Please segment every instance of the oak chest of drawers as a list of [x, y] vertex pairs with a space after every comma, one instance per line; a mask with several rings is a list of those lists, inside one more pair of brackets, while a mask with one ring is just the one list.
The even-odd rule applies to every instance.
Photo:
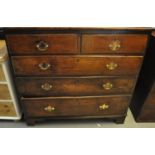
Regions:
[[150, 29], [121, 29], [69, 28], [27, 28], [19, 29], [14, 28], [10, 29], [7, 29], [5, 33], [11, 59], [16, 85], [24, 112], [25, 118], [28, 124], [34, 124], [36, 121], [49, 119], [84, 118], [106, 118], [114, 120], [118, 123], [123, 123], [127, 113], [127, 111], [130, 101], [143, 60], [143, 57], [146, 50], [149, 39]]

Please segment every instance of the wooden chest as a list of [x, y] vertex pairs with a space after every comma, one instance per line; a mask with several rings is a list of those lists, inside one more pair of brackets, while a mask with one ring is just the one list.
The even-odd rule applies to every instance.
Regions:
[[20, 29], [16, 28], [6, 29], [6, 38], [11, 58], [16, 84], [27, 123], [32, 124], [39, 120], [53, 119], [80, 118], [108, 118], [114, 120], [118, 123], [123, 123], [126, 116], [131, 97], [135, 86], [149, 39], [150, 29], [121, 29], [69, 28], [26, 28]]

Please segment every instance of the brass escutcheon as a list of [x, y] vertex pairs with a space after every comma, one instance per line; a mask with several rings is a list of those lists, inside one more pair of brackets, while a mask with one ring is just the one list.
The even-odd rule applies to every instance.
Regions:
[[39, 41], [36, 45], [36, 48], [40, 51], [46, 51], [47, 50], [49, 46], [47, 42], [43, 41]]
[[109, 90], [112, 89], [113, 85], [112, 83], [108, 82], [102, 85], [102, 86], [105, 90]]
[[103, 104], [99, 106], [100, 111], [101, 110], [105, 110], [109, 108], [109, 105], [107, 104]]
[[121, 46], [121, 44], [119, 40], [115, 40], [113, 41], [109, 44], [109, 48], [113, 51], [117, 51]]
[[48, 112], [51, 112], [55, 110], [55, 108], [49, 105], [50, 106], [45, 107], [44, 110]]
[[52, 66], [48, 63], [41, 63], [38, 65], [41, 70], [47, 70]]
[[113, 62], [112, 62], [108, 64], [106, 64], [107, 69], [110, 70], [115, 70], [118, 66], [119, 65]]
[[48, 91], [52, 89], [52, 85], [48, 84], [50, 83], [46, 83], [42, 85], [41, 84], [41, 88], [46, 91]]

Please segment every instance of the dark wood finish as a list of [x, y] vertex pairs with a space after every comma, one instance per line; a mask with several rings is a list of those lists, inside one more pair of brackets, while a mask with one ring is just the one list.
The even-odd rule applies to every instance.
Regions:
[[126, 116], [125, 114], [125, 116], [121, 116], [121, 117], [115, 119], [115, 123], [118, 124], [123, 124], [125, 120]]
[[142, 108], [140, 113], [136, 120], [138, 122], [155, 122], [155, 106], [154, 105], [152, 106], [145, 106], [145, 104]]
[[35, 119], [31, 118], [25, 118], [26, 120], [27, 125], [32, 126], [34, 126], [36, 122]]
[[142, 121], [151, 122], [155, 122], [155, 82], [145, 102], [144, 103], [143, 107], [142, 107], [138, 117], [137, 116], [137, 121], [141, 122], [140, 121], [144, 122]]
[[[28, 34], [30, 35], [7, 35], [7, 42], [10, 49], [10, 52], [13, 54], [52, 54], [78, 54], [80, 50], [79, 37], [77, 34], [46, 34], [34, 35]], [[40, 51], [36, 48], [36, 44], [40, 41], [45, 41], [48, 45], [49, 46], [47, 50], [45, 51]]]
[[155, 83], [153, 83], [153, 86], [152, 86], [150, 94], [149, 94], [151, 97], [154, 96], [155, 92]]
[[155, 69], [154, 71], [155, 63], [154, 59], [155, 57], [155, 38], [153, 34], [150, 37], [149, 42], [145, 57], [140, 74], [138, 80], [133, 96], [131, 101], [130, 108], [136, 121], [139, 122], [155, 122], [155, 107], [154, 102], [155, 104], [154, 95], [155, 97], [155, 92], [153, 87], [155, 79]]
[[[15, 75], [18, 76], [92, 76], [90, 75], [99, 76], [116, 76], [120, 75], [124, 76], [137, 75], [141, 66], [142, 61], [143, 57], [141, 56], [112, 56], [114, 57], [108, 56], [31, 56], [33, 57], [27, 56], [15, 56], [13, 57], [12, 58], [12, 62], [14, 70]], [[112, 62], [118, 65], [117, 69], [112, 70], [108, 70], [106, 66], [106, 65], [111, 63]], [[46, 70], [42, 70], [37, 66], [42, 63], [50, 64], [50, 68]]]
[[20, 27], [15, 28], [15, 27], [13, 28], [3, 28], [2, 33], [9, 34], [52, 34], [50, 33], [59, 34], [63, 34], [61, 33], [67, 34], [74, 33], [91, 34], [150, 34], [152, 32], [153, 28], [149, 27], [148, 28], [140, 27], [135, 28], [127, 27], [110, 27], [112, 28], [106, 27], [105, 28], [101, 27], [96, 28], [94, 27], [60, 27], [45, 27], [47, 28], [39, 27], [26, 27], [18, 28]]
[[145, 102], [145, 105], [144, 106], [148, 107], [152, 106], [153, 107], [154, 106], [153, 110], [154, 109], [155, 112], [155, 93], [151, 92], [148, 96]]
[[[51, 119], [75, 119], [98, 118], [115, 120], [116, 123], [123, 123], [125, 119], [128, 106], [139, 71], [143, 60], [143, 56], [148, 54], [148, 49], [150, 45], [150, 34], [153, 29], [141, 28], [3, 28], [2, 31], [5, 35], [13, 69], [17, 87], [24, 113], [24, 116], [28, 124], [34, 124], [38, 121], [43, 121]], [[41, 88], [43, 83], [41, 82], [52, 83], [52, 90], [44, 92]], [[102, 82], [111, 82], [115, 86], [110, 90], [104, 90], [102, 87]], [[35, 43], [42, 40], [45, 46], [44, 51], [38, 51], [38, 48]], [[45, 107], [50, 105], [55, 107], [54, 111], [48, 112], [44, 110]], [[112, 49], [111, 43], [115, 43], [112, 41], [117, 41], [119, 44], [116, 50]], [[112, 62], [116, 68], [114, 70], [110, 70], [106, 67]], [[106, 104], [102, 107], [109, 105], [109, 107], [103, 110], [99, 110], [100, 104]], [[141, 97], [144, 98], [145, 94], [144, 92]], [[50, 47], [47, 48], [47, 42]], [[147, 53], [145, 54], [146, 49]]]
[[26, 121], [27, 125], [33, 126], [37, 123], [44, 123], [46, 120], [46, 124], [48, 121], [48, 123], [52, 123], [56, 121], [57, 122], [61, 123], [63, 121], [67, 122], [67, 121], [71, 123], [74, 119], [74, 123], [77, 122], [87, 122], [88, 124], [88, 120], [90, 122], [102, 121], [106, 122], [113, 121], [117, 124], [123, 124], [125, 120], [126, 116], [110, 115], [104, 115], [104, 117], [98, 116], [73, 116], [69, 117], [65, 116], [66, 117], [62, 116], [54, 117], [52, 115], [52, 120], [51, 117], [26, 117]]
[[[82, 38], [82, 52], [85, 53], [93, 53], [97, 54], [112, 53], [116, 54], [119, 53], [125, 54], [128, 53], [140, 53], [140, 54], [144, 53], [147, 44], [148, 36], [146, 35], [142, 35], [128, 34], [122, 35], [124, 34], [119, 35], [117, 34], [105, 35], [99, 34], [93, 35], [89, 34], [87, 35], [83, 35]], [[109, 48], [109, 45], [116, 40], [120, 41], [120, 47], [118, 50], [114, 51]]]
[[[35, 78], [31, 77], [27, 78], [20, 77], [16, 79], [17, 87], [20, 94], [25, 97], [38, 97], [63, 96], [93, 96], [112, 94], [131, 94], [135, 84], [135, 80], [136, 79], [127, 77], [128, 78], [112, 77], [106, 77], [108, 78], [100, 77], [86, 77], [78, 78], [80, 77], [66, 78]], [[46, 83], [52, 86], [51, 90], [46, 90], [42, 89], [42, 85], [46, 84]], [[103, 87], [103, 85], [109, 83], [113, 85], [111, 89], [108, 90]]]
[[[41, 99], [43, 98], [36, 99], [38, 98], [30, 99], [22, 99], [22, 104], [23, 102], [27, 115], [27, 117], [40, 117], [59, 116], [103, 116], [104, 118], [104, 115], [126, 115], [126, 112], [128, 105], [130, 97], [131, 96], [106, 96], [102, 97], [80, 97], [66, 98], [62, 97], [56, 98], [50, 98], [46, 99], [46, 98]], [[46, 106], [51, 106], [55, 108], [55, 110], [51, 112], [45, 111], [45, 107], [48, 107]], [[101, 104], [105, 104], [109, 105], [109, 108], [108, 109], [100, 110], [99, 106], [103, 105]]]

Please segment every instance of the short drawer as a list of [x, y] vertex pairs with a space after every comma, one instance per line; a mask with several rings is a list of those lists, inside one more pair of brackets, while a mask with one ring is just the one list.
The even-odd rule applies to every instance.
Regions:
[[14, 108], [14, 106], [12, 102], [0, 102], [0, 117], [3, 116], [7, 116], [5, 117], [10, 116], [16, 116], [16, 112]]
[[127, 110], [130, 97], [131, 96], [111, 96], [105, 97], [107, 96], [103, 97], [77, 97], [69, 98], [71, 97], [51, 98], [35, 98], [31, 99], [25, 98], [22, 99], [22, 103], [24, 106], [27, 117], [39, 117], [58, 116], [96, 116], [115, 115], [125, 115], [125, 114]]
[[32, 35], [28, 34], [30, 35], [7, 35], [7, 39], [8, 47], [10, 48], [10, 52], [13, 54], [64, 54], [66, 53], [71, 54], [71, 53], [75, 54], [79, 52], [80, 48], [79, 40], [79, 36], [76, 34], [42, 34]]
[[0, 81], [5, 81], [5, 77], [1, 63], [0, 65]]
[[136, 75], [139, 71], [143, 57], [141, 56], [37, 56], [33, 57], [27, 56], [13, 56], [12, 60], [14, 71], [17, 76], [93, 76], [91, 75], [96, 76], [126, 75]]
[[147, 35], [129, 34], [107, 34], [109, 35], [100, 34], [88, 35], [90, 34], [86, 35], [83, 35], [82, 38], [82, 52], [85, 53], [94, 53], [98, 54], [109, 53], [143, 53], [145, 50], [147, 43], [148, 37]]
[[6, 84], [0, 84], [0, 100], [6, 100], [11, 99], [10, 93], [8, 87], [8, 85]]
[[99, 77], [85, 77], [77, 78], [79, 77], [65, 78], [32, 78], [34, 77], [25, 78], [21, 77], [16, 79], [16, 83], [17, 85], [18, 91], [22, 96], [27, 97], [38, 97], [43, 96], [41, 97], [60, 96], [95, 96], [109, 94], [131, 94], [134, 86], [135, 84], [135, 79], [133, 78], [123, 78], [111, 77], [107, 78]]

